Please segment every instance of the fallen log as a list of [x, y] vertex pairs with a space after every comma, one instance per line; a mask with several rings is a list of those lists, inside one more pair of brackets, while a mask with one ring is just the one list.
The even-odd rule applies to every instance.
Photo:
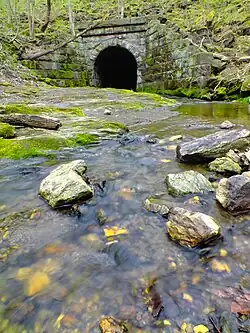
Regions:
[[16, 126], [32, 127], [37, 128], [41, 128], [53, 130], [57, 130], [62, 125], [61, 123], [58, 119], [50, 117], [41, 116], [35, 115], [28, 115], [16, 113], [14, 114], [1, 114], [0, 117], [0, 121], [6, 123]]

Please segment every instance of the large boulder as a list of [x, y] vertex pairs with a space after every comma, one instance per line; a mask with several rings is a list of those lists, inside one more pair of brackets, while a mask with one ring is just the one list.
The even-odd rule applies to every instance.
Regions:
[[64, 205], [71, 204], [79, 200], [84, 200], [92, 197], [94, 193], [92, 188], [87, 184], [83, 178], [83, 176], [87, 168], [85, 162], [82, 160], [76, 160], [69, 163], [61, 165], [52, 171], [42, 182], [40, 186], [39, 194], [47, 201], [50, 206], [54, 207], [58, 207]]
[[214, 159], [218, 157], [222, 157], [231, 149], [242, 149], [250, 144], [250, 131], [246, 129], [239, 130], [221, 131], [199, 138], [195, 139], [191, 141], [179, 144], [176, 149], [177, 157], [180, 162], [194, 163], [195, 162], [201, 162]]
[[227, 174], [239, 174], [243, 171], [242, 170], [239, 164], [233, 161], [231, 158], [227, 157], [223, 157], [219, 158], [216, 158], [214, 161], [210, 162], [208, 166], [210, 171], [213, 171], [218, 173]]
[[213, 191], [213, 188], [211, 184], [203, 175], [198, 172], [191, 170], [190, 171], [186, 171], [181, 173], [172, 174], [168, 174], [166, 178], [166, 186], [167, 184], [169, 194], [175, 195], [176, 196], [180, 196], [191, 193], [202, 193], [208, 191]]
[[171, 209], [169, 215], [169, 219], [166, 224], [166, 228], [169, 235], [173, 240], [177, 241], [180, 245], [190, 247], [195, 247], [204, 242], [208, 241], [213, 238], [220, 235], [220, 227], [216, 221], [211, 217], [205, 214], [198, 212], [194, 212], [181, 208], [177, 207]]
[[225, 209], [232, 213], [236, 213], [245, 212], [250, 210], [250, 172], [244, 172], [243, 174], [221, 179], [218, 185], [216, 192], [216, 198]]

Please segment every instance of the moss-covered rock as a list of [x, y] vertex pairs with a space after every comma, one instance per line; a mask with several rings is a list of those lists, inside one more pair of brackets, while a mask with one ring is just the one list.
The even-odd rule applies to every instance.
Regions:
[[210, 164], [209, 162], [209, 167], [210, 171], [213, 171], [219, 173], [240, 174], [242, 170], [239, 164], [238, 164], [228, 157], [221, 157], [223, 158], [218, 158], [213, 161]]
[[168, 188], [168, 192], [173, 195], [176, 196], [180, 196], [191, 193], [202, 193], [206, 191], [213, 191], [213, 188], [211, 184], [203, 175], [198, 172], [192, 170], [184, 172], [173, 174], [168, 174], [166, 178], [166, 184]]
[[8, 139], [9, 138], [13, 138], [15, 135], [15, 127], [6, 123], [1, 123], [0, 121], [0, 138], [4, 138]]
[[21, 104], [9, 104], [5, 106], [0, 106], [0, 109], [5, 113], [11, 113], [32, 114], [39, 114], [46, 113], [44, 114], [62, 113], [74, 115], [79, 116], [84, 116], [84, 114], [81, 108], [76, 107], [66, 108], [61, 108], [46, 106], [41, 106]]
[[86, 133], [87, 134], [79, 134], [74, 136], [70, 138], [59, 137], [47, 136], [30, 138], [18, 139], [0, 139], [0, 158], [4, 158], [17, 159], [33, 157], [44, 156], [49, 157], [54, 156], [48, 151], [58, 150], [65, 147], [74, 147], [98, 142], [98, 136]]

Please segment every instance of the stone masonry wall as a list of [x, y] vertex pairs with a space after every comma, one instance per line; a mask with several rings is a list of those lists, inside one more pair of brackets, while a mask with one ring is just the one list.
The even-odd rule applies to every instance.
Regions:
[[172, 27], [167, 24], [162, 24], [158, 21], [151, 21], [146, 34], [147, 48], [146, 52], [147, 56], [145, 60], [146, 64], [146, 69], [143, 77], [144, 87], [152, 87], [160, 89], [174, 89], [184, 87], [197, 86], [201, 88], [207, 85], [214, 70], [223, 66], [222, 62], [212, 57], [212, 55], [200, 51], [196, 46], [192, 45], [189, 38], [183, 38], [179, 32], [173, 30]]

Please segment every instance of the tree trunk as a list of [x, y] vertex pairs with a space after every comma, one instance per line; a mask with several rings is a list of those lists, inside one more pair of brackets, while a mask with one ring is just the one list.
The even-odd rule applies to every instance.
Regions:
[[62, 125], [60, 121], [58, 119], [50, 117], [39, 116], [35, 115], [27, 115], [15, 113], [16, 114], [6, 114], [0, 115], [0, 121], [6, 123], [16, 126], [32, 127], [37, 128], [41, 128], [53, 130], [57, 130]]
[[41, 31], [44, 33], [46, 30], [50, 22], [51, 10], [51, 0], [47, 0], [47, 12], [46, 21], [44, 25], [42, 26]]
[[35, 16], [34, 18], [35, 12], [35, 0], [27, 0], [27, 13], [28, 17], [29, 27], [30, 38], [34, 39], [34, 28]]
[[69, 19], [70, 29], [73, 36], [75, 36], [75, 31], [74, 22], [73, 13], [71, 5], [71, 1], [69, 0], [68, 1], [68, 13]]
[[120, 18], [124, 18], [124, 0], [118, 0], [118, 14]]

